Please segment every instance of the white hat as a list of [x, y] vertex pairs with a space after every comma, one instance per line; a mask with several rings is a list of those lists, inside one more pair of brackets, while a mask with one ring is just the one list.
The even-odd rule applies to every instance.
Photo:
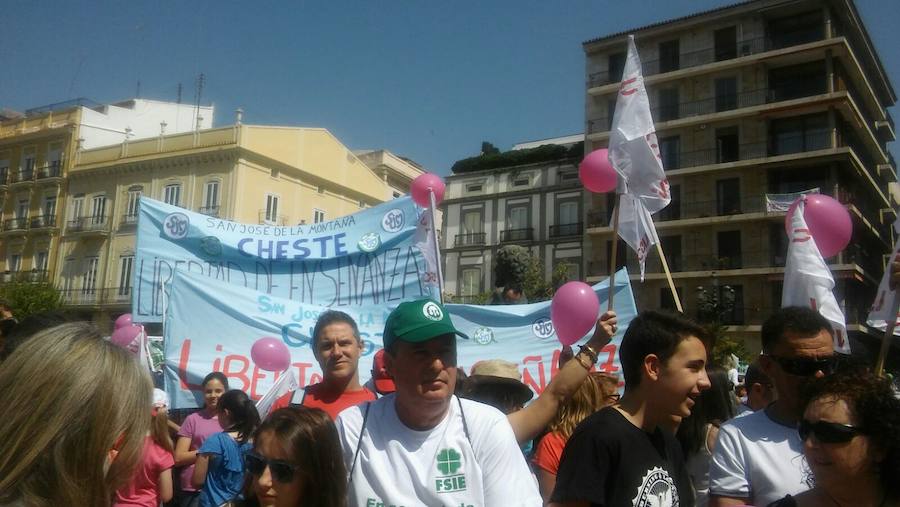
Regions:
[[153, 407], [157, 408], [168, 407], [169, 405], [169, 400], [168, 396], [166, 392], [158, 388], [154, 388], [153, 393]]

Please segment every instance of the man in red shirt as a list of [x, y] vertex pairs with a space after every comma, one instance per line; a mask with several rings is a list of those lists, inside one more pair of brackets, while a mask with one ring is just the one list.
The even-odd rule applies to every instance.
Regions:
[[340, 311], [330, 310], [323, 313], [318, 319], [314, 328], [311, 345], [314, 355], [322, 370], [323, 378], [321, 382], [287, 394], [276, 400], [272, 407], [273, 411], [291, 404], [319, 408], [325, 411], [334, 419], [344, 409], [376, 398], [376, 394], [361, 385], [359, 380], [358, 365], [363, 348], [357, 324], [349, 315]]

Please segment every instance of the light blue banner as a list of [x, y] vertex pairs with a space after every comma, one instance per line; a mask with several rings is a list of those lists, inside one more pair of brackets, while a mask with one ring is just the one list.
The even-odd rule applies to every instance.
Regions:
[[[284, 341], [292, 355], [292, 364], [301, 386], [321, 381], [321, 372], [308, 345], [317, 315], [328, 308], [280, 298], [178, 269], [171, 283], [169, 303], [165, 323], [165, 364], [166, 390], [170, 395], [173, 408], [194, 408], [203, 403], [199, 383], [210, 371], [222, 371], [229, 377], [231, 387], [245, 390], [254, 399], [262, 397], [276, 379], [275, 374], [257, 368], [249, 357], [253, 342], [263, 337], [274, 337]], [[538, 394], [543, 390], [556, 372], [560, 346], [550, 320], [550, 301], [525, 305], [489, 306], [448, 304], [447, 308], [455, 325], [470, 336], [470, 340], [458, 340], [458, 362], [467, 372], [475, 362], [487, 359], [504, 359], [518, 364], [525, 383]], [[386, 317], [397, 303], [387, 303], [362, 309], [343, 309], [357, 321], [365, 345], [359, 368], [361, 381], [370, 378], [373, 353], [382, 347], [382, 333]], [[627, 273], [622, 269], [616, 276], [615, 310], [618, 314], [620, 332], [601, 352], [597, 366], [599, 370], [620, 374], [618, 351], [622, 334], [636, 313], [633, 297]], [[608, 299], [608, 280], [594, 286], [603, 310]]]
[[352, 312], [429, 295], [437, 296], [437, 291], [429, 284], [425, 259], [414, 243], [419, 210], [409, 197], [402, 197], [356, 213], [323, 223], [286, 226], [243, 224], [208, 216], [143, 197], [140, 201], [132, 297], [132, 313], [134, 322], [162, 322], [166, 302], [166, 289], [177, 269], [252, 289], [302, 304], [312, 304], [337, 308]]

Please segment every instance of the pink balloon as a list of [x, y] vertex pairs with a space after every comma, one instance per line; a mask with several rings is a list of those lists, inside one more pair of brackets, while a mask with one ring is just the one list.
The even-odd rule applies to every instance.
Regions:
[[581, 181], [585, 188], [595, 193], [604, 193], [609, 192], [615, 189], [617, 185], [617, 174], [609, 160], [608, 155], [608, 150], [604, 148], [593, 151], [586, 156], [579, 166], [579, 176]]
[[132, 314], [127, 313], [118, 317], [115, 322], [115, 330], [123, 327], [132, 325]]
[[131, 325], [124, 326], [114, 330], [111, 336], [111, 342], [117, 345], [133, 351], [134, 347], [132, 345], [135, 340], [140, 334], [142, 331], [142, 326], [134, 324], [129, 324]]
[[445, 184], [441, 178], [435, 174], [431, 173], [425, 173], [414, 179], [411, 185], [411, 194], [413, 199], [419, 206], [427, 208], [431, 206], [429, 190], [433, 190], [435, 197], [435, 204], [439, 205], [444, 197], [445, 189]]
[[590, 286], [582, 282], [572, 281], [566, 283], [556, 291], [551, 303], [551, 318], [558, 340], [564, 345], [572, 345], [587, 334], [595, 325], [599, 314], [600, 306], [596, 294]]
[[785, 220], [785, 228], [789, 238], [793, 237], [791, 227], [791, 219], [799, 201], [805, 197], [804, 217], [811, 235], [824, 258], [829, 258], [839, 253], [848, 245], [852, 235], [852, 221], [848, 211], [840, 202], [829, 196], [820, 194], [809, 194], [794, 201], [789, 208]]
[[259, 368], [269, 371], [284, 371], [290, 366], [291, 360], [290, 351], [283, 341], [272, 337], [263, 337], [256, 341], [251, 348], [251, 357], [253, 361]]

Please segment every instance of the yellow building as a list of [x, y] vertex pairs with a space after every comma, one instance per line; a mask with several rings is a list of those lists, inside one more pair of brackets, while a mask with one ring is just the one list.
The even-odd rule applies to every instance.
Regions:
[[100, 315], [127, 311], [131, 289], [138, 197], [147, 196], [202, 213], [240, 222], [281, 225], [319, 222], [349, 214], [392, 198], [395, 192], [382, 174], [377, 174], [325, 129], [242, 125], [239, 119], [235, 125], [80, 151], [71, 170], [57, 272], [58, 283], [68, 304], [97, 311]]
[[[76, 150], [117, 142], [129, 138], [135, 139], [158, 134], [161, 122], [170, 124], [172, 130], [189, 130], [197, 125], [194, 106], [138, 99], [103, 105], [82, 98], [27, 110], [25, 114], [4, 114], [0, 119], [0, 283], [23, 279], [35, 281], [46, 280], [57, 268], [55, 263], [62, 217], [60, 203], [65, 200], [66, 182]], [[199, 126], [210, 125], [213, 119], [212, 107], [200, 107]]]

